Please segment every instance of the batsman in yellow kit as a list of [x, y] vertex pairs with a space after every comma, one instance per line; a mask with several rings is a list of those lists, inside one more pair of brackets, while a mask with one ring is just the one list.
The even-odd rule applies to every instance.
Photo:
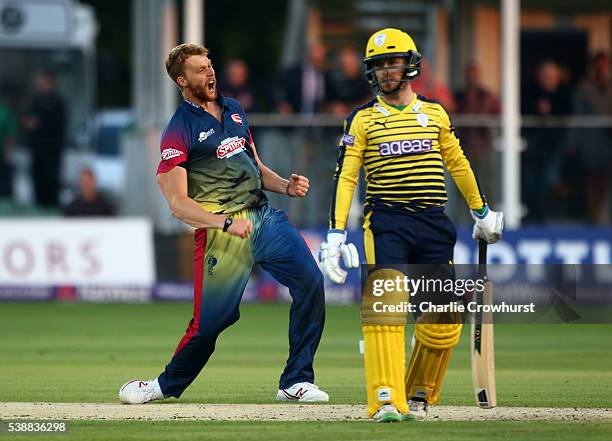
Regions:
[[[446, 200], [444, 166], [448, 171], [467, 203], [475, 221], [473, 237], [493, 243], [501, 238], [503, 227], [503, 213], [490, 210], [479, 187], [473, 171], [462, 149], [448, 115], [441, 105], [413, 92], [410, 82], [419, 76], [421, 57], [411, 37], [401, 30], [389, 28], [374, 33], [368, 41], [365, 54], [366, 78], [376, 96], [369, 102], [353, 110], [346, 120], [340, 144], [330, 215], [330, 227], [326, 242], [322, 244], [319, 258], [323, 272], [335, 283], [344, 283], [347, 273], [340, 265], [341, 259], [347, 268], [359, 267], [359, 256], [354, 245], [346, 243], [346, 223], [360, 168], [364, 168], [367, 184], [363, 231], [366, 262], [385, 278], [393, 278], [397, 272], [393, 264], [433, 264], [452, 265], [456, 233], [455, 228], [443, 211]], [[362, 296], [362, 324], [368, 408], [367, 415], [379, 422], [401, 421], [410, 415], [415, 418], [425, 418], [428, 406], [438, 401], [442, 381], [453, 349], [459, 341], [461, 330], [460, 321], [441, 320], [439, 314], [426, 312], [418, 317], [415, 328], [415, 341], [406, 370], [405, 339], [406, 313], [367, 314], [368, 292]], [[398, 300], [404, 294], [397, 293]]]

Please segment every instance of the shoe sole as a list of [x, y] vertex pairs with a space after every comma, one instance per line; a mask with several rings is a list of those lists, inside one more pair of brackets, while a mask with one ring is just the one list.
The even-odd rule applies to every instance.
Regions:
[[276, 397], [276, 401], [280, 402], [293, 403], [300, 403], [304, 404], [304, 403], [308, 404], [325, 403], [329, 402], [329, 399], [325, 400], [319, 399], [303, 400], [305, 399], [292, 399], [282, 398]]
[[284, 391], [276, 395], [276, 401], [286, 402], [307, 403], [322, 403], [329, 402], [329, 396], [325, 399], [311, 398], [293, 398], [289, 396], [289, 394]]

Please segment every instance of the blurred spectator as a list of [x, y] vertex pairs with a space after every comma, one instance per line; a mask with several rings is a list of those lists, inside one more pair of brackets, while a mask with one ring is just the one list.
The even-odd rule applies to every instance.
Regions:
[[[471, 64], [466, 67], [465, 76], [465, 88], [456, 94], [457, 113], [474, 114], [498, 114], [500, 111], [500, 105], [498, 97], [489, 92], [480, 82], [480, 70], [476, 64]], [[461, 132], [461, 138], [464, 144], [474, 152], [488, 151], [492, 145], [492, 134], [489, 128], [482, 128], [464, 128]]]
[[451, 91], [445, 84], [436, 80], [435, 75], [432, 71], [427, 60], [423, 59], [421, 63], [421, 73], [419, 77], [412, 82], [412, 89], [418, 94], [428, 99], [437, 101], [446, 109], [448, 113], [453, 113], [456, 109], [455, 100]]
[[90, 168], [86, 168], [81, 171], [80, 178], [80, 192], [78, 196], [64, 208], [64, 215], [71, 217], [98, 216], [115, 216], [115, 208], [104, 195], [99, 193], [94, 172]]
[[60, 168], [66, 128], [66, 108], [63, 100], [56, 91], [53, 76], [48, 72], [41, 72], [36, 76], [35, 85], [35, 92], [23, 120], [23, 124], [28, 136], [28, 144], [32, 153], [32, 176], [34, 184], [34, 190], [37, 204], [46, 207], [59, 207], [58, 196], [60, 180]]
[[[308, 115], [327, 110], [329, 82], [326, 60], [327, 51], [326, 47], [319, 43], [314, 43], [309, 46], [307, 53], [307, 59], [302, 63], [291, 67], [281, 74], [276, 90], [276, 101], [277, 111], [284, 114], [295, 113]], [[285, 149], [271, 161], [270, 167], [276, 164], [282, 169], [288, 164], [293, 164], [296, 170], [306, 169], [308, 165], [321, 160], [319, 153], [319, 146], [327, 140], [324, 135], [325, 130], [321, 126], [281, 130], [280, 142], [286, 145], [302, 146], [295, 149]], [[291, 212], [293, 218], [306, 223], [314, 223], [314, 218], [321, 214], [321, 210], [317, 203], [320, 199], [320, 190], [314, 186], [310, 188], [309, 197], [302, 202], [294, 198], [289, 201], [287, 209]], [[314, 182], [325, 180], [323, 166], [314, 169], [309, 178]], [[330, 153], [335, 153], [335, 149], [329, 149]]]
[[358, 53], [352, 47], [343, 47], [338, 54], [338, 59], [339, 69], [330, 74], [329, 97], [329, 111], [337, 114], [346, 116], [355, 107], [363, 103], [372, 98], [372, 92], [364, 76], [363, 65]]
[[[590, 222], [603, 223], [610, 220], [606, 218], [603, 208], [609, 192], [609, 175], [612, 170], [612, 130], [608, 128], [575, 129], [572, 144], [580, 159], [586, 174], [585, 185], [586, 201], [582, 200], [582, 204], [586, 203], [586, 213]], [[575, 113], [582, 115], [612, 115], [612, 83], [609, 59], [607, 54], [601, 52], [596, 55], [588, 77], [578, 86], [575, 96]]]
[[306, 62], [302, 64], [291, 67], [284, 72], [281, 77], [277, 108], [280, 113], [299, 113], [310, 114], [324, 110], [327, 99], [326, 94], [326, 84], [328, 81], [328, 74], [326, 68], [326, 58], [327, 50], [322, 44], [314, 43], [309, 47]]
[[229, 62], [226, 67], [220, 89], [225, 96], [238, 99], [246, 112], [252, 112], [256, 110], [256, 103], [252, 87], [249, 81], [250, 74], [248, 66], [244, 60], [238, 59], [234, 59]]
[[[540, 127], [523, 130], [528, 145], [524, 155], [523, 199], [528, 207], [527, 220], [541, 224], [545, 219], [545, 215], [552, 216], [558, 213], [559, 209], [565, 207], [558, 198], [567, 198], [567, 188], [561, 179], [562, 155], [565, 146], [566, 130], [561, 128], [544, 128]], [[562, 82], [561, 69], [555, 61], [546, 60], [539, 65], [536, 75], [536, 83], [531, 86], [523, 96], [523, 114], [544, 116], [565, 115], [571, 113], [571, 103], [570, 94], [566, 86]]]
[[547, 116], [550, 115], [563, 115], [571, 113], [571, 102], [568, 89], [562, 83], [562, 73], [559, 66], [555, 61], [547, 60], [541, 63], [537, 70], [537, 74], [536, 83], [528, 90], [523, 102], [523, 114]]
[[[487, 127], [464, 127], [459, 134], [462, 146], [468, 155], [478, 177], [485, 188], [490, 189], [487, 194], [491, 202], [497, 195], [492, 194], [492, 190], [499, 187], [499, 182], [497, 178], [498, 172], [495, 166], [495, 157], [492, 153], [494, 140], [491, 128]], [[465, 88], [456, 94], [457, 113], [470, 114], [498, 114], [500, 110], [500, 104], [498, 98], [485, 88], [480, 81], [480, 68], [473, 63], [467, 66], [465, 72]]]
[[10, 154], [15, 140], [17, 129], [15, 118], [9, 107], [4, 103], [0, 101], [0, 199], [7, 199], [11, 200], [13, 196], [12, 179], [13, 175], [10, 160]]

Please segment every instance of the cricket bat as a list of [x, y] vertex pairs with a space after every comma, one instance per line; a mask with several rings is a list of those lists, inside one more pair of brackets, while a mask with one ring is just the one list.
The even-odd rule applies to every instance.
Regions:
[[[494, 345], [493, 312], [476, 311], [474, 315], [471, 326], [471, 359], [473, 385], [477, 406], [487, 409], [496, 407], [496, 387], [494, 357]], [[479, 305], [493, 305], [493, 286], [487, 276], [487, 242], [479, 239], [479, 276], [485, 281], [483, 293], [474, 292], [474, 300]]]

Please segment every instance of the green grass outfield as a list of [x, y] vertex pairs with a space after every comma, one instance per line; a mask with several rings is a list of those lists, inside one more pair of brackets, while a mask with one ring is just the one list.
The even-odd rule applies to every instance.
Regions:
[[39, 440], [66, 441], [70, 440], [99, 441], [141, 440], [154, 441], [195, 440], [203, 441], [274, 440], [325, 441], [329, 440], [398, 441], [455, 441], [490, 440], [519, 441], [529, 440], [574, 441], [593, 440], [610, 441], [612, 432], [612, 422], [543, 422], [535, 421], [513, 422], [453, 422], [382, 424], [366, 422], [261, 422], [180, 421], [176, 422], [158, 421], [153, 422], [139, 421], [80, 421], [68, 423], [68, 430], [67, 434], [45, 435], [0, 435], [5, 441]]
[[[0, 401], [77, 402], [117, 402], [117, 391], [122, 383], [133, 378], [154, 378], [160, 373], [182, 335], [191, 313], [191, 304], [112, 305], [40, 303], [0, 303]], [[496, 355], [498, 402], [500, 406], [587, 407], [612, 407], [612, 325], [501, 325], [496, 327]], [[88, 421], [71, 423], [70, 439], [194, 439], [270, 439], [298, 436], [302, 439], [398, 439], [416, 435], [423, 439], [557, 439], [612, 439], [612, 422], [573, 422], [430, 422], [381, 427], [365, 422], [170, 422]], [[219, 338], [216, 351], [207, 367], [182, 397], [181, 402], [204, 403], [274, 403], [278, 379], [287, 356], [288, 305], [243, 305], [241, 320]], [[328, 307], [326, 327], [316, 361], [317, 384], [331, 395], [332, 404], [361, 404], [365, 399], [362, 357], [357, 350], [360, 337], [359, 314], [357, 307]], [[444, 383], [440, 404], [473, 405], [469, 359], [468, 326], [453, 356]], [[6, 438], [24, 439], [21, 435]]]

